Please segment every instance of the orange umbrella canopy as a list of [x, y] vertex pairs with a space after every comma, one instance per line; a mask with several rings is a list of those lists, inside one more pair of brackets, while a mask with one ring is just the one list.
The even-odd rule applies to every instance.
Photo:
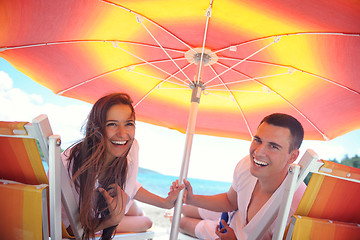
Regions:
[[306, 139], [331, 139], [360, 127], [360, 1], [330, 0], [249, 1], [203, 0], [192, 1], [184, 0], [134, 0], [128, 1], [82, 0], [64, 0], [12, 1], [0, 0], [0, 56], [38, 83], [51, 89], [54, 93], [92, 103], [102, 96], [111, 92], [128, 92], [133, 99], [138, 120], [186, 132], [192, 85], [199, 85], [203, 89], [197, 116], [196, 133], [245, 139], [249, 140], [263, 117], [274, 112], [288, 113], [300, 120], [304, 127]]

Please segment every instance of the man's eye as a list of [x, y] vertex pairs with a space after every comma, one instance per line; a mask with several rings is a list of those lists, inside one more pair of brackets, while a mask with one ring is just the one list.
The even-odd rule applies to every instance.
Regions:
[[126, 126], [135, 126], [135, 123], [133, 122], [128, 122], [127, 121]]
[[278, 150], [279, 150], [279, 147], [275, 145], [271, 145], [271, 148]]
[[259, 143], [261, 143], [261, 140], [258, 138], [254, 138], [253, 141]]

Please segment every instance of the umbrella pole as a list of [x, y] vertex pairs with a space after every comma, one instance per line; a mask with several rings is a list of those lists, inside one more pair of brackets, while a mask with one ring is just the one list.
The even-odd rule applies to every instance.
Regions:
[[[186, 135], [185, 147], [182, 164], [180, 174], [179, 180], [180, 184], [183, 184], [183, 180], [187, 178], [188, 169], [190, 157], [193, 138], [194, 133], [195, 129], [198, 107], [200, 99], [202, 88], [201, 82], [200, 85], [195, 83], [192, 87], [192, 95], [191, 104]], [[170, 236], [170, 240], [176, 240], [178, 236], [180, 219], [181, 215], [183, 200], [184, 193], [185, 189], [180, 192], [175, 205], [175, 207], [172, 222]]]

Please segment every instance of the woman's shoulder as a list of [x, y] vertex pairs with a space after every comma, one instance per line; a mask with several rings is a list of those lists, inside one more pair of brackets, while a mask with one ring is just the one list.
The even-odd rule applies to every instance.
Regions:
[[138, 139], [134, 139], [132, 144], [131, 149], [139, 149], [139, 144], [137, 140]]
[[139, 144], [137, 140], [135, 138], [130, 149], [128, 155], [127, 160], [128, 158], [128, 163], [130, 163], [138, 161], [139, 155]]

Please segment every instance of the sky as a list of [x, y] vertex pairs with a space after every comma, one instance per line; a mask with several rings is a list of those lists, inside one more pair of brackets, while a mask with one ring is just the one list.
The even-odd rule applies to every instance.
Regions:
[[[60, 135], [62, 142], [62, 148], [65, 149], [82, 137], [81, 127], [84, 123], [92, 105], [81, 101], [57, 95], [48, 89], [38, 84], [28, 77], [15, 69], [12, 65], [0, 57], [0, 121], [29, 121], [41, 114], [47, 114], [54, 133]], [[200, 135], [194, 135], [189, 167], [188, 177], [231, 182], [234, 169], [238, 161], [249, 153], [250, 141]], [[140, 145], [139, 166], [146, 168], [168, 175], [179, 176], [185, 145], [185, 135], [177, 131], [140, 122], [136, 122], [136, 137]], [[318, 154], [321, 159], [343, 159], [345, 155], [349, 156], [360, 155], [360, 129], [354, 131], [329, 141], [304, 141], [300, 150], [301, 156], [306, 149], [311, 148]]]

